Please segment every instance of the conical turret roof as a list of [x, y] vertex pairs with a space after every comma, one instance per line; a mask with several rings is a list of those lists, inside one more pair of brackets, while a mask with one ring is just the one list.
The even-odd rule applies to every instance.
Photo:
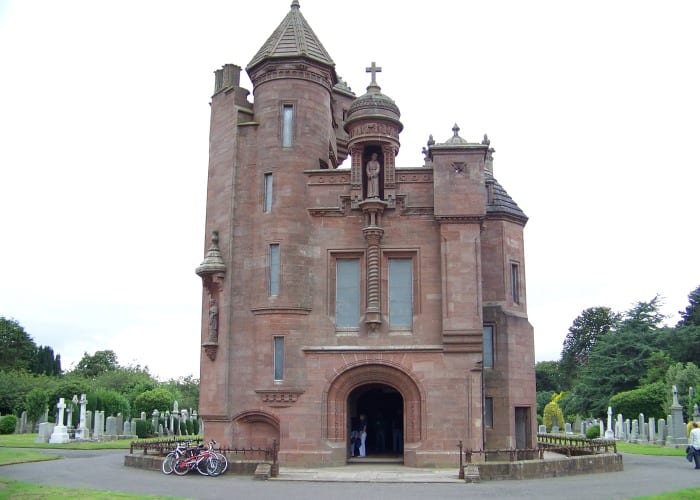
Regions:
[[290, 11], [277, 28], [249, 63], [246, 69], [249, 71], [266, 59], [275, 58], [305, 57], [333, 67], [336, 65], [301, 13], [298, 0], [293, 0]]

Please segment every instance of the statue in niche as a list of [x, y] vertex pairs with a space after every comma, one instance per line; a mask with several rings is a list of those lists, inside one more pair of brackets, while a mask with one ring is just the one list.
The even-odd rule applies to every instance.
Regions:
[[213, 342], [217, 342], [218, 338], [218, 308], [215, 297], [211, 295], [210, 299], [209, 312], [209, 341]]
[[366, 198], [379, 198], [379, 175], [381, 167], [377, 158], [377, 153], [372, 153], [371, 158], [367, 163], [366, 167], [367, 181], [367, 194]]

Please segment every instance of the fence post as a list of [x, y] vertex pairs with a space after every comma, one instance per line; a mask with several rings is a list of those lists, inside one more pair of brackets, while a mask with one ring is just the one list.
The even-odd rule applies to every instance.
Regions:
[[273, 463], [271, 469], [271, 476], [274, 477], [278, 477], [279, 472], [278, 453], [278, 444], [277, 439], [273, 440]]
[[458, 443], [460, 460], [459, 461], [459, 466], [458, 479], [465, 479], [464, 470], [462, 453], [463, 451], [463, 443], [461, 439]]

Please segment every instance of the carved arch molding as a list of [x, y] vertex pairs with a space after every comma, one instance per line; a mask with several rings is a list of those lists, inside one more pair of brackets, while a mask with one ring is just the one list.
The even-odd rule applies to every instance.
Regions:
[[331, 381], [326, 394], [326, 428], [328, 440], [342, 442], [347, 439], [347, 402], [351, 392], [358, 387], [368, 384], [381, 384], [389, 386], [398, 391], [403, 398], [404, 404], [405, 432], [404, 440], [408, 443], [421, 441], [424, 416], [425, 401], [418, 384], [413, 377], [401, 368], [387, 364], [372, 363], [347, 367]]

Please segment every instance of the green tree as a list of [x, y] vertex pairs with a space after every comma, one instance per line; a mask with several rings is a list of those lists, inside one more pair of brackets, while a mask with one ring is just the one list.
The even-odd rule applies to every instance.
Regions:
[[589, 354], [599, 340], [614, 329], [620, 318], [619, 314], [613, 312], [609, 307], [593, 307], [585, 310], [574, 320], [563, 343], [561, 362], [562, 383], [565, 389], [571, 388], [574, 384], [582, 367], [588, 363]]
[[536, 391], [549, 391], [558, 392], [562, 390], [561, 385], [560, 362], [556, 361], [542, 361], [536, 363], [535, 367], [536, 383]]
[[48, 346], [40, 346], [35, 349], [31, 366], [31, 370], [33, 373], [50, 375], [58, 375], [62, 373], [61, 366], [60, 355], [54, 355], [54, 352], [52, 348]]
[[653, 417], [657, 419], [664, 418], [667, 414], [667, 395], [668, 391], [666, 385], [663, 381], [658, 381], [652, 384], [648, 384], [636, 389], [621, 392], [616, 394], [611, 397], [609, 403], [612, 407], [615, 413], [620, 413], [627, 418], [634, 419], [642, 412], [646, 417]]
[[650, 358], [658, 349], [660, 332], [658, 327], [663, 318], [659, 311], [660, 303], [658, 296], [648, 302], [639, 302], [624, 314], [615, 331], [600, 337], [589, 354], [587, 363], [581, 371], [579, 380], [567, 402], [567, 410], [582, 415], [600, 417], [605, 416], [610, 397], [617, 393], [637, 388], [640, 381], [646, 376]]
[[[696, 391], [700, 390], [700, 368], [691, 361], [686, 363], [677, 363], [671, 366], [668, 370], [665, 376], [667, 401], [668, 407], [672, 402], [672, 393], [671, 388], [675, 385], [678, 391], [678, 397], [679, 403], [684, 409], [689, 410], [689, 388], [693, 387]], [[689, 416], [692, 412], [688, 411], [686, 415]]]
[[24, 407], [25, 397], [36, 384], [35, 376], [24, 370], [14, 370], [4, 371], [0, 370], [0, 413], [4, 415], [10, 413], [20, 414]]
[[552, 399], [556, 392], [550, 391], [536, 391], [536, 407], [537, 415], [543, 416], [544, 408]]
[[564, 394], [564, 393], [554, 394], [551, 401], [545, 405], [543, 413], [543, 423], [547, 428], [548, 433], [552, 431], [552, 427], [556, 425], [561, 429], [563, 429], [565, 424], [563, 413], [558, 403]]
[[97, 388], [86, 395], [87, 399], [87, 409], [91, 411], [104, 411], [106, 416], [115, 416], [119, 413], [126, 417], [131, 417], [130, 404], [126, 397], [116, 391], [102, 388]]
[[25, 369], [30, 370], [36, 346], [33, 340], [20, 324], [16, 320], [6, 318], [0, 315], [0, 369], [7, 370]]
[[95, 387], [99, 387], [119, 392], [129, 401], [130, 407], [133, 408], [136, 397], [143, 392], [159, 387], [158, 381], [149, 373], [147, 368], [142, 368], [139, 366], [120, 367], [113, 370], [106, 371], [94, 378], [94, 383]]
[[90, 378], [96, 377], [106, 372], [115, 370], [119, 367], [116, 354], [111, 350], [103, 350], [97, 351], [91, 357], [86, 351], [83, 357], [79, 362], [74, 371], [78, 374]]
[[667, 352], [672, 359], [679, 362], [697, 362], [700, 358], [700, 326], [696, 325], [682, 325], [675, 328], [668, 329], [663, 339], [663, 347], [665, 352]]
[[643, 385], [651, 384], [660, 381], [664, 381], [667, 372], [669, 368], [673, 363], [672, 359], [666, 352], [660, 351], [656, 351], [651, 353], [650, 357], [646, 360], [647, 371], [646, 375], [639, 381]]
[[24, 406], [27, 412], [27, 417], [29, 421], [35, 424], [44, 413], [48, 406], [48, 396], [45, 390], [35, 387], [28, 392], [25, 398], [25, 402]]
[[688, 297], [689, 300], [689, 304], [684, 311], [679, 311], [681, 319], [676, 326], [678, 327], [685, 326], [700, 326], [700, 286], [699, 286], [691, 292]]
[[161, 388], [157, 388], [144, 392], [135, 398], [133, 409], [136, 415], [140, 414], [142, 412], [146, 412], [147, 416], [150, 416], [154, 409], [161, 411], [163, 411], [173, 407], [175, 399], [174, 395], [166, 389]]
[[171, 379], [161, 384], [160, 387], [164, 388], [171, 392], [179, 404], [180, 408], [198, 408], [199, 404], [199, 400], [200, 386], [199, 379], [194, 378], [191, 374], [187, 376], [176, 379]]

